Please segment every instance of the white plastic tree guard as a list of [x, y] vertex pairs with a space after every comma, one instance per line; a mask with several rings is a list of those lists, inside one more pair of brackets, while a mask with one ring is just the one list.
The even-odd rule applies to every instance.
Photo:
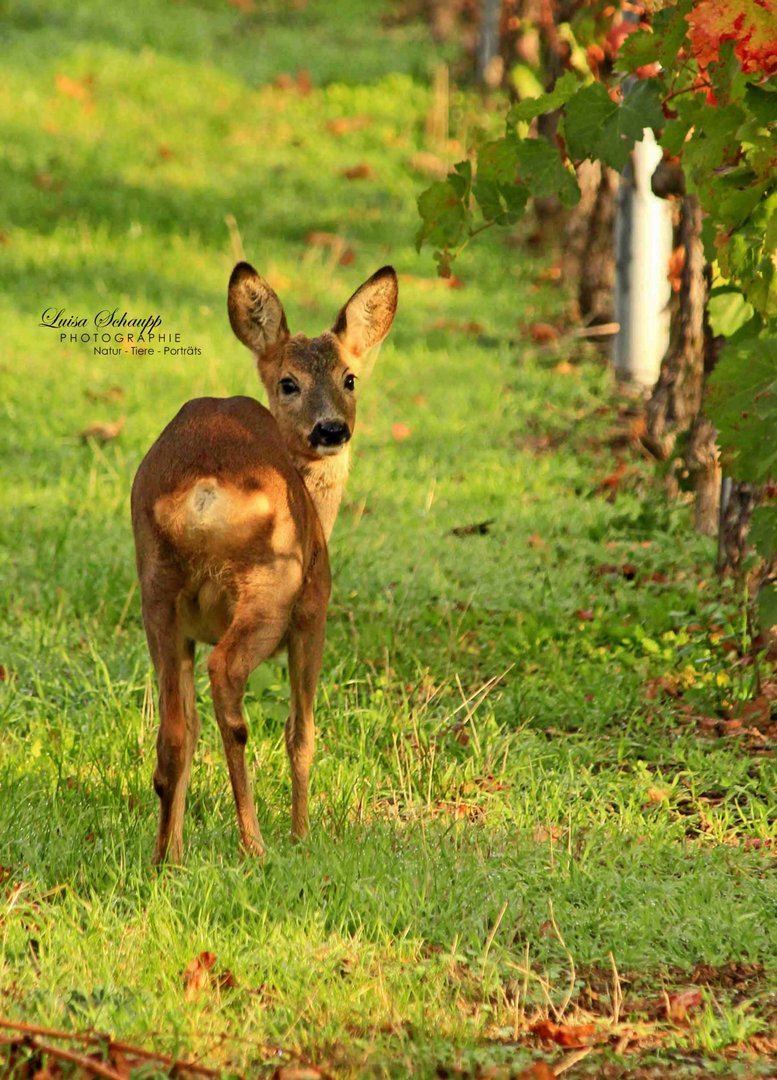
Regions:
[[635, 144], [630, 161], [620, 179], [616, 220], [616, 263], [615, 318], [619, 325], [614, 348], [614, 365], [617, 379], [645, 388], [652, 388], [658, 379], [661, 363], [669, 342], [670, 318], [669, 302], [670, 298], [669, 265], [673, 242], [672, 209], [669, 202], [652, 194], [651, 177], [663, 154], [650, 130], [646, 129], [641, 142]]

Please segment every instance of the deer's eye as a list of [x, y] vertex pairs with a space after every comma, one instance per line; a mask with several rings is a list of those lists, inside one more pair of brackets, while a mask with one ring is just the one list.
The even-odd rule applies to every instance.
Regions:
[[344, 382], [344, 386], [346, 390], [350, 391], [354, 391], [355, 387], [356, 376], [350, 373], [345, 376]]
[[295, 380], [289, 377], [283, 377], [279, 383], [280, 392], [285, 396], [290, 396], [299, 393], [299, 387], [295, 381]]

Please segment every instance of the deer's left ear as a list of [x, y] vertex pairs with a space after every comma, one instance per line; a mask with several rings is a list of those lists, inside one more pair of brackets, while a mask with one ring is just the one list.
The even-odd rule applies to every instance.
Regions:
[[331, 330], [352, 357], [357, 360], [382, 343], [391, 328], [396, 310], [398, 297], [398, 285], [396, 273], [391, 266], [385, 266], [372, 275], [352, 296], [340, 311]]

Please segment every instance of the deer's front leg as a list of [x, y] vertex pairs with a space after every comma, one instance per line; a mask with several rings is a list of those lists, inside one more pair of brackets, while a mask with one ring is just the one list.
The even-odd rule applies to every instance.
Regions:
[[292, 838], [299, 839], [306, 837], [309, 830], [308, 813], [309, 779], [314, 750], [314, 726], [313, 703], [323, 655], [326, 602], [306, 614], [290, 629], [288, 651], [291, 695], [290, 713], [285, 730], [285, 740], [291, 768], [292, 788]]

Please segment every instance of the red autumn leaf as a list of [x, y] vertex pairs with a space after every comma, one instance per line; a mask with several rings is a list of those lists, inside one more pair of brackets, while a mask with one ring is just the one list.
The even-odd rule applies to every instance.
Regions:
[[667, 995], [665, 1005], [667, 1019], [676, 1023], [686, 1021], [689, 1012], [699, 1007], [703, 997], [701, 990], [697, 988], [688, 988], [688, 989]]
[[595, 617], [595, 612], [591, 609], [584, 609], [580, 608], [575, 610], [575, 615], [578, 620], [582, 622], [586, 622], [593, 621]]
[[407, 425], [401, 422], [397, 422], [392, 425], [391, 432], [392, 438], [396, 441], [401, 442], [411, 437], [412, 433], [412, 429]]
[[771, 75], [777, 72], [777, 22], [774, 16], [773, 5], [765, 0], [699, 0], [686, 17], [693, 54], [702, 70], [719, 59], [721, 45], [727, 41], [735, 41], [734, 52], [745, 74], [760, 72]]
[[209, 984], [210, 978], [209, 973], [215, 964], [217, 958], [213, 952], [203, 951], [189, 962], [183, 974], [185, 1001], [193, 1001]]
[[345, 179], [352, 180], [371, 179], [374, 174], [370, 165], [366, 163], [360, 163], [342, 170], [341, 174]]
[[580, 1048], [591, 1045], [595, 1041], [596, 1031], [596, 1025], [592, 1024], [571, 1025], [563, 1024], [556, 1024], [551, 1021], [547, 1020], [531, 1025], [529, 1030], [545, 1042], [552, 1042], [568, 1048]]
[[448, 273], [446, 276], [446, 283], [449, 289], [461, 289], [465, 287], [465, 284], [463, 280], [455, 275]]

